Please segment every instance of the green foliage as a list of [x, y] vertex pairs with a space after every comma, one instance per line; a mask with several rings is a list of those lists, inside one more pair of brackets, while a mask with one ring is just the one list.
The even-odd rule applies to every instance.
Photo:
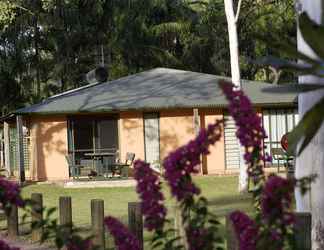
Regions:
[[[57, 207], [52, 207], [48, 208], [44, 207], [40, 212], [45, 216], [42, 220], [33, 222], [31, 224], [31, 229], [41, 229], [41, 238], [39, 244], [43, 244], [51, 240], [54, 242], [57, 249], [61, 249], [64, 247], [67, 249], [74, 249], [78, 247], [78, 249], [86, 250], [90, 249], [90, 245], [88, 244], [94, 236], [92, 235], [85, 237], [81, 236], [84, 230], [73, 225], [60, 225], [57, 219], [52, 218], [53, 214], [57, 211]], [[23, 208], [25, 212], [22, 218], [22, 222], [26, 224], [29, 215], [33, 213], [32, 206], [35, 205], [32, 200], [26, 198], [25, 202], [26, 206]], [[91, 249], [95, 250], [98, 248], [94, 245]]]
[[16, 7], [14, 3], [8, 0], [4, 0], [0, 1], [0, 24], [2, 28], [3, 29], [7, 27], [12, 21], [15, 17], [15, 9]]
[[324, 120], [323, 110], [324, 106], [324, 98], [321, 98], [319, 102], [318, 102], [304, 115], [302, 119], [294, 129], [288, 136], [288, 140], [290, 144], [289, 147], [289, 153], [293, 153], [297, 147], [300, 142], [302, 144], [298, 148], [298, 155], [302, 153], [302, 152], [314, 137], [321, 126]]
[[324, 27], [319, 25], [318, 25], [312, 21], [306, 13], [302, 13], [300, 17], [299, 18], [299, 24], [300, 30], [304, 39], [308, 45], [312, 48], [319, 58], [324, 58], [324, 48], [323, 44], [324, 34]]

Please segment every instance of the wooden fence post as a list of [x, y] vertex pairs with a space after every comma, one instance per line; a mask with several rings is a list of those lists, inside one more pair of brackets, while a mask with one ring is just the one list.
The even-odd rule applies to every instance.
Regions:
[[16, 205], [12, 205], [10, 211], [9, 215], [7, 215], [7, 219], [8, 237], [15, 239], [18, 235], [18, 209]]
[[60, 226], [61, 224], [64, 228], [65, 234], [69, 235], [71, 233], [72, 229], [72, 210], [71, 197], [59, 197], [59, 212]]
[[94, 237], [92, 241], [95, 247], [96, 247], [100, 250], [104, 250], [105, 248], [105, 243], [104, 222], [104, 201], [99, 199], [94, 199], [92, 200], [91, 201], [91, 212], [92, 232], [94, 236]]
[[128, 205], [128, 216], [129, 228], [132, 233], [136, 236], [140, 243], [140, 248], [143, 249], [143, 220], [140, 203], [136, 202], [129, 202]]
[[294, 234], [296, 246], [296, 250], [311, 250], [311, 231], [312, 225], [311, 227], [312, 221], [311, 214], [309, 213], [296, 213], [294, 230]]
[[226, 232], [227, 250], [239, 250], [239, 244], [234, 228], [232, 221], [230, 219], [230, 214], [227, 214], [225, 220]]
[[189, 249], [187, 240], [186, 235], [184, 228], [182, 214], [182, 212], [179, 204], [176, 204], [174, 207], [174, 221], [175, 237], [180, 237], [179, 241], [178, 241], [181, 245], [185, 247], [185, 249]]
[[43, 217], [43, 199], [42, 194], [38, 193], [34, 193], [31, 195], [32, 209], [32, 233], [31, 237], [33, 242], [39, 242], [41, 239], [43, 231], [42, 223]]

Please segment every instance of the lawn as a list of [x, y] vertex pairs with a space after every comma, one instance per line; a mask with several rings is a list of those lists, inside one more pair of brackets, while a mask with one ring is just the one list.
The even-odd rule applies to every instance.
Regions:
[[[105, 204], [105, 215], [112, 215], [120, 219], [127, 224], [127, 203], [138, 200], [134, 187], [112, 188], [94, 188], [68, 189], [53, 185], [44, 185], [30, 185], [23, 188], [23, 196], [29, 199], [32, 193], [43, 193], [44, 206], [48, 208], [58, 206], [58, 201], [60, 196], [72, 196], [72, 202], [73, 223], [77, 226], [84, 228], [89, 228], [90, 222], [90, 199], [103, 199]], [[194, 180], [202, 190], [202, 195], [206, 197], [209, 201], [209, 207], [212, 212], [216, 214], [222, 223], [224, 223], [224, 216], [230, 211], [238, 209], [246, 211], [251, 211], [251, 200], [249, 195], [240, 195], [237, 191], [237, 177], [225, 177], [205, 176], [203, 177], [195, 177]], [[173, 208], [174, 201], [169, 194], [168, 187], [164, 185], [163, 190], [166, 196], [166, 203], [169, 211], [169, 215], [172, 219], [173, 213]], [[53, 218], [57, 217], [57, 212], [53, 214]], [[145, 238], [150, 237], [146, 233]], [[25, 225], [24, 228], [30, 227]], [[224, 232], [222, 227], [221, 231]]]
[[[52, 207], [57, 207], [59, 198], [61, 196], [72, 196], [73, 223], [79, 226], [86, 226], [90, 224], [90, 199], [103, 199], [105, 203], [105, 215], [112, 215], [122, 219], [123, 221], [127, 221], [127, 203], [138, 200], [134, 187], [112, 188], [93, 188], [71, 189], [62, 188], [55, 185], [31, 185], [23, 188], [23, 196], [29, 198], [32, 193], [43, 193], [44, 204], [47, 208]], [[237, 191], [237, 177], [195, 177], [194, 180], [202, 190], [202, 194], [210, 201], [210, 209], [219, 216], [222, 217], [230, 211], [236, 209], [249, 210], [251, 201], [248, 196], [240, 195]], [[167, 206], [171, 209], [175, 201], [171, 198], [168, 191], [168, 187], [164, 187], [164, 192], [166, 195]]]

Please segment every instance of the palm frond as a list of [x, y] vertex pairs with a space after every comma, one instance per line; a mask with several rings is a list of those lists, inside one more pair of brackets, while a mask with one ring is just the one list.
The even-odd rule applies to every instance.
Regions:
[[155, 25], [151, 28], [151, 32], [158, 36], [169, 33], [181, 33], [189, 30], [190, 28], [190, 24], [187, 22], [166, 22], [156, 25]]

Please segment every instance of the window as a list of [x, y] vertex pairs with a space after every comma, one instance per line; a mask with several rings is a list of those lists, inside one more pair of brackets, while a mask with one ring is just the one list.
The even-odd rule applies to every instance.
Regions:
[[103, 150], [108, 149], [117, 149], [118, 147], [118, 124], [116, 119], [106, 119], [108, 120], [103, 120], [97, 121], [97, 130], [96, 141], [97, 143], [96, 148]]
[[160, 158], [160, 147], [159, 140], [160, 142], [159, 125], [159, 114], [157, 113], [145, 113], [143, 119], [144, 117], [144, 132], [145, 154], [145, 161], [153, 165], [158, 164], [159, 164]]
[[73, 129], [74, 145], [74, 149], [77, 150], [89, 150], [93, 148], [93, 121], [82, 120], [78, 120], [73, 123]]
[[235, 122], [231, 116], [226, 112], [225, 114], [224, 112], [224, 121], [225, 119], [224, 126], [224, 135], [225, 155], [225, 163], [226, 169], [239, 169], [240, 163], [240, 145], [239, 141], [236, 136], [236, 129]]
[[263, 141], [266, 147], [265, 151], [270, 154], [272, 148], [281, 148], [280, 140], [284, 134], [291, 131], [297, 124], [299, 119], [298, 116], [298, 111], [295, 109], [267, 109], [263, 111], [263, 125], [266, 133], [268, 137]]

